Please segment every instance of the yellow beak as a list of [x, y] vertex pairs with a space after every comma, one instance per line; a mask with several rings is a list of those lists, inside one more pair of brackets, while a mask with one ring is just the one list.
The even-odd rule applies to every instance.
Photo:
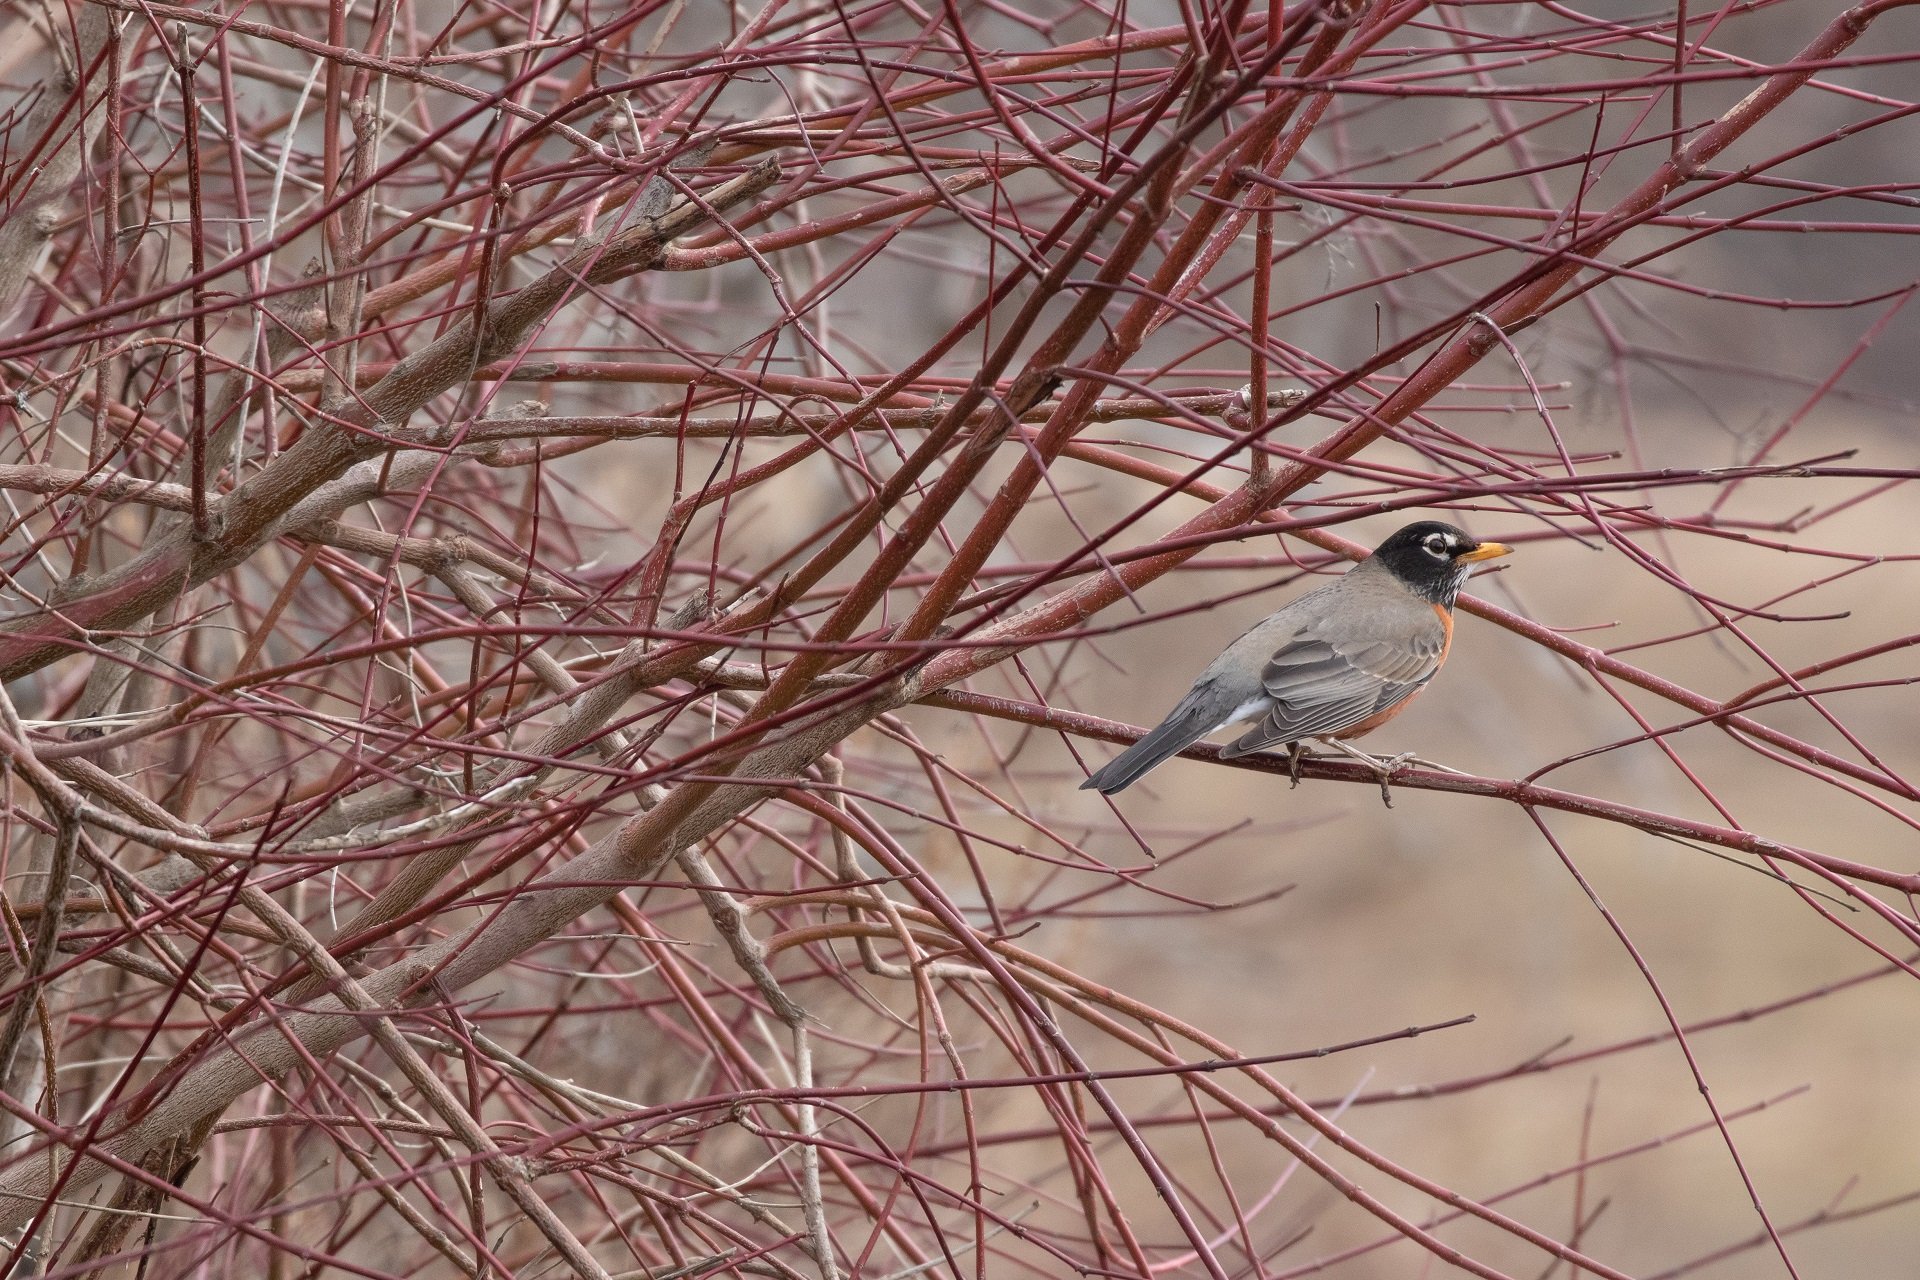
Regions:
[[1474, 550], [1459, 555], [1456, 559], [1462, 562], [1478, 562], [1492, 560], [1512, 554], [1512, 548], [1504, 544], [1492, 542], [1480, 543]]

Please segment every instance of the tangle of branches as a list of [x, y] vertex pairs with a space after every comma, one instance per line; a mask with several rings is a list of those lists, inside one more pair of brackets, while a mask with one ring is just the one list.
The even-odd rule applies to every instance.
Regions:
[[[14, 0], [0, 57], [0, 372], [4, 826], [0, 839], [0, 1232], [6, 1276], [1126, 1277], [1876, 1275], [1911, 1266], [1920, 745], [1914, 734], [1914, 326], [1918, 25], [1905, 0], [1688, 4], [999, 0], [481, 5], [396, 0]], [[1519, 550], [1462, 602], [1458, 654], [1419, 710], [1394, 722], [1390, 810], [1360, 761], [1217, 760], [1204, 744], [1111, 801], [1075, 788], [1245, 624], [1411, 519], [1439, 515]]]

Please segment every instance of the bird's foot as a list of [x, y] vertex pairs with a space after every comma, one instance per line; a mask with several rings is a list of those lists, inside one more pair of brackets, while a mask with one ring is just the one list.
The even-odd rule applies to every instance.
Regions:
[[1418, 759], [1412, 752], [1405, 752], [1383, 760], [1377, 757], [1367, 757], [1372, 761], [1379, 783], [1383, 805], [1387, 808], [1392, 808], [1390, 785], [1393, 774], [1405, 765]]
[[1388, 809], [1392, 808], [1390, 785], [1394, 773], [1409, 763], [1424, 765], [1430, 763], [1420, 760], [1412, 751], [1385, 758], [1378, 757], [1349, 746], [1337, 739], [1319, 739], [1325, 744], [1367, 766], [1375, 775], [1379, 783], [1383, 803]]
[[1288, 765], [1288, 773], [1291, 780], [1291, 789], [1297, 789], [1301, 781], [1301, 766], [1308, 754], [1303, 742], [1294, 742], [1287, 745]]

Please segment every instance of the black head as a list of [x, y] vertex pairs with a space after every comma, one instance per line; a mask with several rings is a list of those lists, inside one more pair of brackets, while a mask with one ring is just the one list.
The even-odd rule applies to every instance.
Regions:
[[1439, 521], [1422, 521], [1403, 527], [1380, 544], [1371, 557], [1422, 598], [1451, 608], [1460, 589], [1479, 563], [1510, 554], [1511, 549], [1503, 544], [1477, 541], [1462, 530]]

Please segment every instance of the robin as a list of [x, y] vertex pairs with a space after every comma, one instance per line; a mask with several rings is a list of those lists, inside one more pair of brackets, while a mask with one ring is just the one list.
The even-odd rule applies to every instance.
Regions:
[[1226, 760], [1277, 747], [1286, 746], [1297, 785], [1302, 739], [1318, 739], [1373, 764], [1380, 771], [1383, 796], [1393, 766], [1339, 744], [1375, 729], [1402, 711], [1439, 670], [1450, 649], [1456, 595], [1480, 564], [1510, 554], [1508, 545], [1477, 541], [1458, 528], [1435, 520], [1403, 526], [1343, 576], [1290, 602], [1246, 632], [1208, 666], [1166, 719], [1080, 785], [1107, 794], [1118, 792], [1195, 741], [1228, 725], [1251, 721], [1255, 725], [1219, 752]]

